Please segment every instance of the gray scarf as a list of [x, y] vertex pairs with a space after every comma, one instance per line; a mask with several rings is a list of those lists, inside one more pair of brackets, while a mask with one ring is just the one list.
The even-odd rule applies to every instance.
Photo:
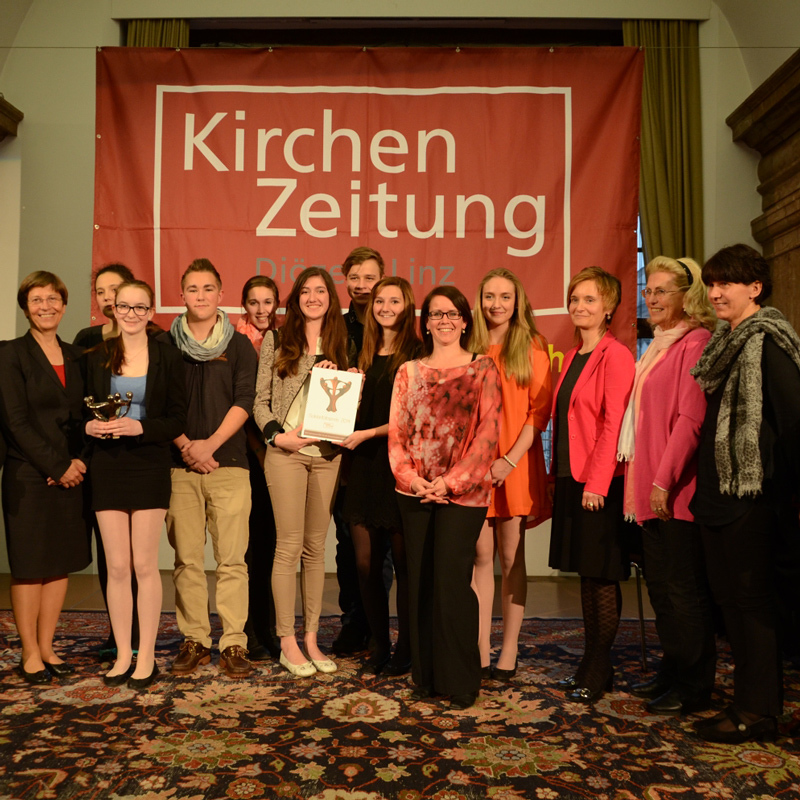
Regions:
[[762, 356], [764, 337], [768, 334], [780, 348], [786, 352], [800, 369], [800, 338], [783, 315], [773, 307], [764, 307], [743, 321], [732, 331], [728, 322], [720, 322], [696, 365], [691, 371], [701, 389], [711, 394], [724, 384], [723, 394], [715, 434], [715, 457], [722, 493], [740, 497], [759, 494], [762, 490], [763, 468], [759, 443], [762, 419]]
[[176, 345], [182, 352], [194, 360], [203, 362], [214, 360], [224, 354], [235, 331], [226, 313], [218, 309], [216, 323], [207, 339], [202, 342], [197, 341], [192, 335], [188, 327], [185, 313], [175, 318], [170, 328], [170, 332]]

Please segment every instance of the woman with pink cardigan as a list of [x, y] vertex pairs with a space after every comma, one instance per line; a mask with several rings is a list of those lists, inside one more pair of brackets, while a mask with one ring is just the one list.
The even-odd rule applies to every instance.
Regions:
[[696, 484], [696, 452], [707, 399], [691, 374], [717, 322], [705, 291], [699, 266], [692, 259], [658, 256], [646, 266], [647, 288], [643, 291], [655, 337], [637, 364], [633, 390], [620, 435], [619, 458], [626, 461], [624, 508], [626, 519], [634, 520], [643, 528], [643, 546], [648, 590], [664, 655], [655, 678], [632, 686], [631, 693], [648, 701], [645, 708], [652, 714], [682, 714], [708, 709], [714, 681], [716, 658], [710, 596], [700, 533], [689, 507]]

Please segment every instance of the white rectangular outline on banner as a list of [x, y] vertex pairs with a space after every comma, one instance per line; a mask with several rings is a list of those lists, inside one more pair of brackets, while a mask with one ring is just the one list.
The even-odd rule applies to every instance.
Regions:
[[[153, 211], [155, 304], [157, 313], [183, 313], [185, 306], [167, 307], [161, 305], [160, 213], [161, 209], [161, 174], [163, 119], [163, 99], [165, 94], [172, 93], [195, 94], [209, 92], [232, 93], [311, 94], [362, 94], [426, 96], [441, 94], [487, 94], [491, 95], [510, 94], [561, 94], [564, 98], [565, 153], [564, 176], [564, 249], [563, 294], [566, 304], [560, 308], [534, 309], [538, 315], [567, 314], [566, 295], [570, 279], [570, 260], [572, 140], [572, 122], [571, 87], [500, 86], [496, 87], [464, 86], [451, 86], [420, 88], [400, 87], [396, 88], [355, 86], [278, 86], [204, 85], [189, 86], [165, 85], [157, 84], [156, 90]], [[224, 307], [220, 309], [229, 313], [241, 313], [241, 307]]]

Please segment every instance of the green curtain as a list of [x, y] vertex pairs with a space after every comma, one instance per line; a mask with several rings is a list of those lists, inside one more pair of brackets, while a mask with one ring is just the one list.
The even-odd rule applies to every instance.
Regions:
[[703, 224], [702, 161], [698, 35], [698, 22], [689, 21], [634, 20], [623, 22], [624, 45], [643, 47], [645, 54], [642, 113], [640, 191], [640, 207], [645, 255], [648, 260], [658, 255], [694, 257], [701, 265], [704, 259]]
[[181, 48], [189, 46], [189, 24], [187, 20], [177, 19], [134, 19], [127, 22], [127, 47], [166, 47]]

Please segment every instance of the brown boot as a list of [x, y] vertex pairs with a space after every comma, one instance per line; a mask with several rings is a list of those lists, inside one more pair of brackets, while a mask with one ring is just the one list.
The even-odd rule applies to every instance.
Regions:
[[250, 672], [252, 667], [251, 663], [247, 658], [247, 651], [244, 647], [237, 645], [232, 645], [227, 647], [221, 652], [218, 666], [220, 670], [230, 677], [235, 678], [239, 678], [246, 677]]
[[179, 675], [187, 675], [193, 673], [199, 665], [204, 665], [210, 663], [211, 657], [210, 649], [197, 642], [190, 640], [185, 640], [180, 648], [179, 654], [173, 662], [170, 670], [172, 674]]

